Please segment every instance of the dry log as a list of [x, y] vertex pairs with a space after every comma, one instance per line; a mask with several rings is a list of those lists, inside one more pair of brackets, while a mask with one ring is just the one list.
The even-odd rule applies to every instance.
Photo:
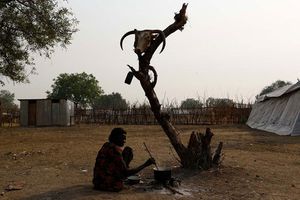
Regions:
[[220, 142], [217, 148], [213, 157], [212, 163], [217, 166], [220, 165], [221, 159], [221, 154], [223, 146], [223, 142]]
[[[154, 67], [150, 66], [150, 62], [152, 57], [158, 46], [162, 43], [164, 39], [160, 34], [156, 39], [152, 41], [150, 45], [143, 54], [137, 53], [138, 58], [139, 62], [139, 70], [136, 70], [132, 67], [128, 65], [134, 76], [139, 80], [141, 85], [150, 104], [152, 112], [153, 112], [156, 119], [168, 137], [171, 143], [179, 157], [183, 166], [187, 168], [196, 168], [207, 169], [212, 166], [212, 158], [211, 149], [210, 145], [213, 134], [209, 128], [207, 128], [205, 134], [192, 132], [188, 146], [187, 148], [182, 144], [179, 131], [177, 131], [170, 121], [170, 115], [161, 111], [161, 105], [155, 93], [154, 88], [157, 82], [157, 73]], [[165, 38], [171, 34], [178, 30], [182, 31], [187, 21], [186, 10], [188, 4], [183, 4], [181, 10], [174, 15], [175, 22], [169, 26], [163, 31]], [[154, 81], [151, 82], [149, 72], [150, 70], [154, 75]]]
[[183, 162], [185, 167], [192, 168], [209, 169], [212, 165], [212, 156], [210, 142], [211, 144], [211, 139], [213, 135], [210, 128], [207, 128], [205, 134], [198, 132], [197, 133], [193, 132], [190, 137], [187, 150], [186, 155]]

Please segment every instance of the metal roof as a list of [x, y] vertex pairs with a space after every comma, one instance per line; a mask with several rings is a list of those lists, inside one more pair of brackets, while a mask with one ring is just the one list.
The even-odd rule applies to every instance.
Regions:
[[264, 101], [271, 98], [277, 98], [287, 94], [290, 93], [294, 92], [300, 89], [300, 82], [299, 80], [296, 84], [283, 86], [284, 87], [279, 88], [276, 90], [272, 92], [259, 96], [257, 100], [259, 102]]

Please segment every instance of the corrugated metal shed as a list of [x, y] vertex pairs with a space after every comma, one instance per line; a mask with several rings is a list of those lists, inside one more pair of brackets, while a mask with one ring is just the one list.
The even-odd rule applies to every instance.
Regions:
[[20, 120], [21, 126], [69, 126], [74, 125], [74, 103], [69, 100], [63, 99], [19, 99], [20, 103]]

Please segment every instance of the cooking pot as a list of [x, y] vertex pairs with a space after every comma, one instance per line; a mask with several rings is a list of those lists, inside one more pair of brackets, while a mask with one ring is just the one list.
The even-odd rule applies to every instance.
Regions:
[[127, 77], [126, 75], [125, 83], [129, 85], [130, 85], [132, 80], [134, 76], [135, 75], [131, 72], [128, 72]]
[[154, 172], [154, 178], [156, 181], [164, 183], [170, 180], [172, 175], [171, 176], [171, 171], [172, 171], [171, 167], [160, 167], [157, 169], [158, 168], [153, 168]]

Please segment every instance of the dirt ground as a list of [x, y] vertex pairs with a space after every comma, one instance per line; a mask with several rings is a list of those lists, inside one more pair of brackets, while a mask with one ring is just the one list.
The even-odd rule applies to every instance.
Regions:
[[[246, 199], [300, 199], [300, 137], [281, 136], [251, 129], [245, 126], [210, 126], [215, 135], [213, 139], [213, 149], [219, 141], [224, 141], [224, 159], [221, 166], [218, 170], [202, 171], [189, 171], [178, 168], [174, 171], [173, 176], [181, 179], [181, 184], [178, 189], [184, 195], [174, 194], [165, 189], [157, 190], [148, 190], [138, 186], [133, 186], [119, 193], [114, 193], [94, 191], [91, 184], [92, 172], [96, 155], [100, 147], [106, 140], [113, 126], [85, 125], [70, 127], [32, 128], [23, 128], [17, 127], [0, 129], [0, 199], [9, 200], [14, 199], [33, 200], [104, 199], [145, 199], [149, 200], [154, 199]], [[160, 166], [164, 165], [173, 166], [178, 165], [170, 147], [169, 141], [159, 126], [122, 126], [128, 133], [126, 145], [131, 146], [134, 150], [134, 160], [131, 166], [137, 166], [147, 159], [148, 155], [143, 146], [143, 142], [146, 142]], [[202, 126], [178, 126], [182, 136], [182, 140], [186, 143], [192, 130], [204, 131], [206, 127]], [[152, 177], [152, 169], [149, 167], [140, 173], [143, 181]], [[21, 184], [20, 190], [8, 191], [4, 188], [17, 183]]]

